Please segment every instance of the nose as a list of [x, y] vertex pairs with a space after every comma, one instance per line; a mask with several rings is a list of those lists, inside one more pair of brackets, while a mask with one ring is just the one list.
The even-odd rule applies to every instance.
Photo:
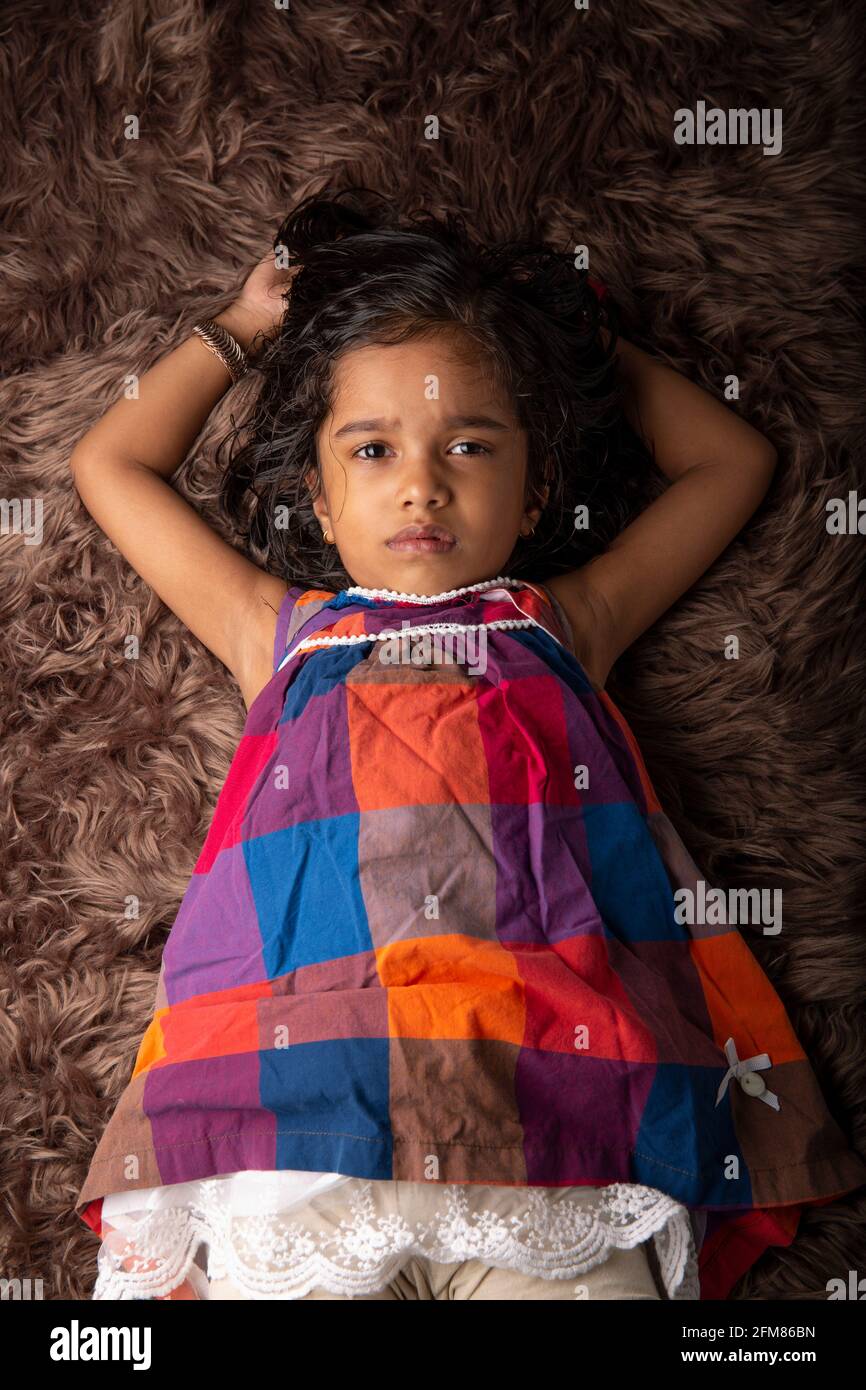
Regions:
[[419, 451], [406, 457], [399, 477], [397, 501], [399, 508], [404, 509], [413, 506], [421, 510], [431, 510], [445, 506], [451, 500], [451, 489], [436, 458], [426, 457]]

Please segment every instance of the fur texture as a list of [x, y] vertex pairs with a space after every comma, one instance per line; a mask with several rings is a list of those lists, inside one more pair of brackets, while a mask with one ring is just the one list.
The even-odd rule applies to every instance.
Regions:
[[[608, 686], [638, 736], [661, 798], [710, 882], [784, 889], [783, 933], [748, 939], [785, 1000], [839, 1121], [866, 1155], [864, 790], [866, 661], [862, 614], [864, 538], [827, 535], [824, 504], [863, 484], [863, 332], [862, 27], [857, 9], [814, 0], [760, 6], [735, 0], [650, 0], [577, 10], [561, 4], [362, 5], [197, 5], [188, 0], [81, 0], [58, 15], [20, 4], [3, 32], [1, 104], [3, 495], [44, 499], [42, 543], [4, 536], [0, 598], [4, 635], [2, 1112], [2, 1274], [43, 1277], [46, 1298], [89, 1298], [97, 1244], [71, 1210], [95, 1144], [129, 1074], [152, 1005], [160, 956], [244, 722], [235, 682], [137, 577], [81, 506], [66, 466], [74, 443], [138, 373], [186, 336], [193, 318], [225, 307], [293, 201], [340, 177], [468, 215], [484, 235], [537, 230], [565, 249], [587, 242], [591, 268], [624, 307], [623, 333], [718, 394], [730, 372], [741, 380], [740, 410], [775, 442], [781, 458], [772, 490], [754, 518], [701, 582], [622, 658]], [[866, 1271], [866, 1193], [809, 1213], [792, 1248], [765, 1256], [735, 1290], [735, 1297], [825, 1298], [827, 1278]], [[676, 146], [673, 112], [698, 102], [783, 109], [783, 153], [766, 157], [757, 146]], [[216, 481], [207, 449], [241, 399], [228, 395], [177, 483], [213, 522]], [[739, 661], [722, 656], [729, 634], [740, 638]], [[123, 138], [128, 115], [140, 118], [140, 139]], [[439, 140], [424, 139], [429, 115], [440, 118]], [[141, 640], [137, 659], [124, 654], [129, 635]]]

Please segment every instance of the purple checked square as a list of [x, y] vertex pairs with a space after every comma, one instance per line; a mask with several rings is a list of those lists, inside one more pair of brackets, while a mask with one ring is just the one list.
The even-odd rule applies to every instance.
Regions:
[[347, 735], [346, 688], [336, 684], [323, 693], [313, 694], [295, 717], [282, 720], [276, 727], [276, 745], [262, 772], [241, 826], [242, 839], [249, 840], [307, 822], [357, 813], [359, 808], [353, 785], [349, 744]]
[[603, 928], [588, 885], [591, 871], [582, 814], [578, 808], [538, 803], [527, 805], [495, 805], [490, 808], [497, 868], [496, 893], [497, 938], [502, 942], [549, 944], [577, 935], [598, 934]]
[[150, 1120], [161, 1180], [165, 1185], [251, 1169], [269, 1170], [274, 1167], [276, 1148], [276, 1115], [262, 1108], [259, 1083], [260, 1055], [257, 1051], [195, 1060], [153, 1069], [147, 1076], [143, 1100], [144, 1109]]
[[242, 843], [221, 850], [207, 875], [195, 876], [187, 890], [163, 951], [164, 986], [169, 1004], [173, 1005], [194, 996], [257, 982], [267, 978], [258, 920]]
[[583, 1054], [558, 1053], [521, 1049], [515, 1071], [515, 1090], [522, 1124], [528, 1185], [631, 1181], [631, 1156], [656, 1071], [655, 1065], [593, 1058]]

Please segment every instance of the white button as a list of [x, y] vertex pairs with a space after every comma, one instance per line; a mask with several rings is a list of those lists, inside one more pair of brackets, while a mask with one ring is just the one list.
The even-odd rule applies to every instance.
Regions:
[[762, 1077], [756, 1072], [746, 1072], [739, 1079], [739, 1084], [745, 1093], [752, 1096], [760, 1096], [766, 1089], [766, 1084]]

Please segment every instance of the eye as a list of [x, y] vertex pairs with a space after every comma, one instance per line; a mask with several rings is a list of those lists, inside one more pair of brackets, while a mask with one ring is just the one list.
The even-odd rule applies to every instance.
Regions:
[[[465, 445], [475, 449], [479, 449], [482, 453], [489, 454], [490, 450], [485, 446], [481, 445], [476, 441], [471, 441], [466, 440], [462, 441], [458, 441], [452, 448], [457, 448]], [[470, 457], [473, 455], [465, 455], [464, 456]]]
[[[386, 448], [386, 446], [379, 441], [372, 441], [360, 447], [352, 453], [352, 457], [361, 457], [361, 451], [365, 449], [374, 448]], [[377, 460], [367, 456], [363, 461], [375, 461]]]
[[[352, 457], [359, 458], [363, 461], [378, 461], [382, 456], [373, 457], [369, 455], [365, 455], [363, 451], [369, 449], [388, 449], [386, 445], [380, 441], [371, 441], [359, 447], [352, 453]], [[480, 444], [476, 441], [465, 440], [456, 442], [451, 450], [464, 447], [480, 451], [483, 455], [491, 452], [489, 448]], [[463, 454], [462, 457], [473, 457], [473, 454]]]

